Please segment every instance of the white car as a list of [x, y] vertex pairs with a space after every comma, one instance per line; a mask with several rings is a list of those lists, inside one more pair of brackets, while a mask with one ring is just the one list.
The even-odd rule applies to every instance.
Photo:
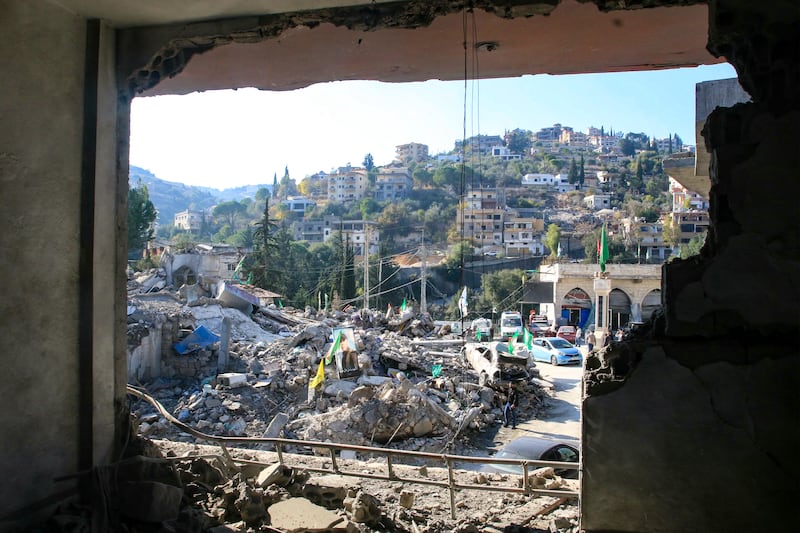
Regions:
[[529, 352], [519, 344], [514, 345], [513, 352], [509, 352], [509, 344], [502, 342], [492, 342], [488, 343], [466, 343], [462, 349], [461, 354], [463, 361], [474, 369], [478, 374], [479, 384], [497, 387], [506, 387], [509, 383], [525, 381], [531, 376], [528, 371], [529, 359]]

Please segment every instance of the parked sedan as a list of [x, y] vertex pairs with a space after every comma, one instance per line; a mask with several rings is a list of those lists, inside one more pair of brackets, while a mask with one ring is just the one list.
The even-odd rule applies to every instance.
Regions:
[[573, 326], [560, 326], [557, 331], [556, 336], [565, 339], [571, 343], [575, 343], [576, 339], [576, 328]]
[[565, 339], [558, 337], [540, 337], [533, 339], [532, 343], [531, 356], [535, 361], [542, 361], [549, 362], [554, 365], [560, 365], [574, 363], [581, 364], [582, 358], [580, 351], [575, 346]]
[[[569, 440], [553, 440], [539, 437], [522, 436], [511, 441], [498, 451], [494, 458], [570, 462], [579, 463], [579, 445], [577, 441]], [[480, 471], [501, 473], [522, 474], [522, 467], [511, 464], [485, 464]], [[575, 469], [555, 469], [556, 474], [566, 478], [576, 479], [579, 472]], [[532, 464], [529, 468], [529, 472], [538, 467]]]

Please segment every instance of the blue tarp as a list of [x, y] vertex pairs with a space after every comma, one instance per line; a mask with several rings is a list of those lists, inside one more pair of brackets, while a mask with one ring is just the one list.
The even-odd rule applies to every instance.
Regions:
[[201, 325], [197, 328], [182, 341], [174, 346], [175, 350], [182, 355], [199, 350], [220, 341], [220, 337]]

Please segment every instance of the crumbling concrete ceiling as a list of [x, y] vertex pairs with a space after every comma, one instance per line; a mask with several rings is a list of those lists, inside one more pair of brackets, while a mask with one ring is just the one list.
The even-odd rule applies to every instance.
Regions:
[[[567, 74], [675, 68], [722, 62], [707, 51], [708, 6], [689, 2], [648, 2], [647, 8], [603, 11], [594, 3], [571, 0], [545, 2], [476, 2], [483, 7], [466, 14], [454, 2], [400, 3], [355, 7], [165, 28], [142, 28], [122, 31], [122, 48], [138, 48], [140, 64], [128, 64], [129, 87], [134, 95], [183, 94], [198, 90], [251, 87], [269, 90], [290, 90], [333, 80], [377, 80], [391, 82], [464, 79], [465, 73], [465, 37], [470, 51], [476, 49], [479, 72], [470, 75], [483, 78], [512, 77], [528, 74]], [[663, 4], [670, 7], [648, 7]]]

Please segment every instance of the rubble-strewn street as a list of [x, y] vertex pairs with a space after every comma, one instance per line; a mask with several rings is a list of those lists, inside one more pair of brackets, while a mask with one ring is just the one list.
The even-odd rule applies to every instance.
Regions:
[[[190, 287], [171, 290], [157, 269], [129, 280], [128, 322], [129, 382], [149, 392], [175, 419], [206, 435], [236, 437], [275, 437], [456, 455], [487, 456], [485, 432], [496, 432], [502, 418], [503, 392], [484, 386], [460, 354], [462, 339], [426, 317], [409, 311], [399, 314], [358, 310], [328, 313], [263, 306], [248, 315]], [[255, 443], [227, 447], [230, 457], [172, 424], [148, 402], [129, 396], [135, 436], [132, 447], [142, 446], [147, 453], [121, 463], [130, 470], [128, 493], [117, 493], [127, 511], [122, 513], [129, 531], [395, 531], [432, 532], [457, 531], [577, 531], [576, 499], [457, 489], [455, 521], [450, 516], [449, 492], [446, 487], [309, 473], [304, 467], [331, 465], [325, 451], [289, 450], [293, 458], [280, 466], [271, 445]], [[447, 470], [423, 460], [394, 460], [404, 476], [447, 481]], [[539, 414], [548, 393], [533, 380], [526, 382], [519, 417], [530, 420]], [[483, 473], [475, 469], [457, 473], [467, 484], [519, 486], [517, 476]], [[353, 464], [361, 474], [386, 468], [386, 459], [344, 451], [336, 462]], [[577, 481], [562, 480], [549, 467], [531, 473], [532, 487], [577, 489]], [[191, 454], [205, 457], [169, 462], [157, 457], [184, 457]], [[240, 460], [263, 463], [241, 465]]]

